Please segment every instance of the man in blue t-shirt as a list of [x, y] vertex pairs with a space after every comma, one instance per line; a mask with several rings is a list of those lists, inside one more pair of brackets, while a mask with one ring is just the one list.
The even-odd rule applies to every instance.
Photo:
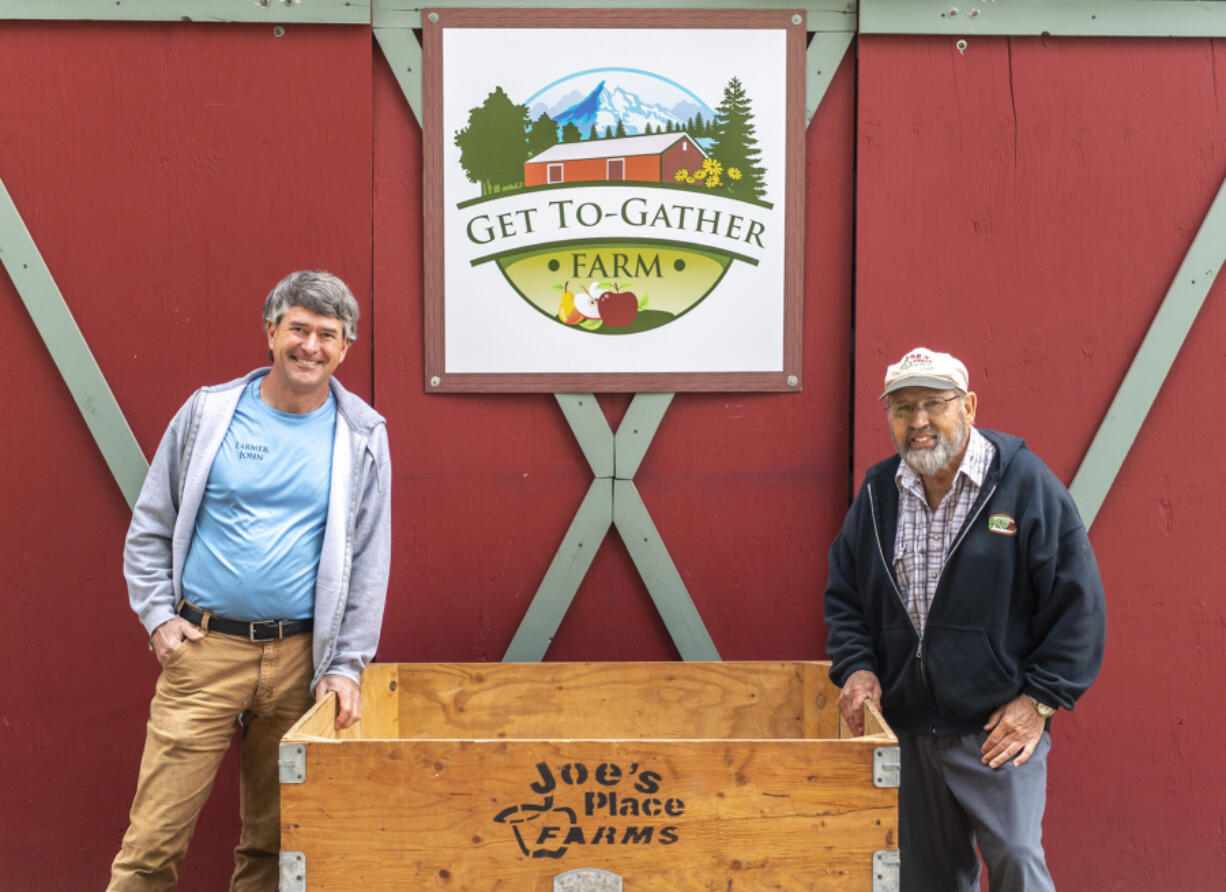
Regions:
[[193, 828], [238, 721], [242, 742], [241, 810], [243, 826], [231, 889], [272, 891], [277, 885], [280, 838], [278, 747], [281, 737], [312, 703], [335, 695], [338, 730], [361, 719], [360, 673], [375, 653], [386, 594], [390, 549], [390, 468], [385, 420], [332, 377], [356, 336], [357, 304], [344, 282], [326, 272], [306, 271], [289, 274], [268, 294], [263, 315], [272, 365], [224, 385], [202, 388], [179, 410], [162, 439], [134, 509], [123, 558], [131, 605], [150, 636], [149, 647], [161, 665], [129, 827], [112, 868], [110, 890], [172, 889]]

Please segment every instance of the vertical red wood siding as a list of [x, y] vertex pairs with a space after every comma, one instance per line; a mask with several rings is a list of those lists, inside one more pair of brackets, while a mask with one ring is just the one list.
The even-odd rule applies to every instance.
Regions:
[[[304, 266], [328, 267], [352, 284], [366, 317], [340, 377], [361, 394], [371, 393], [370, 234], [371, 183], [370, 32], [361, 28], [288, 27], [280, 40], [264, 25], [0, 23], [0, 172], [146, 454], [151, 455], [172, 412], [201, 384], [226, 380], [267, 362], [260, 318], [262, 298], [283, 273]], [[0, 889], [70, 891], [103, 888], [127, 819], [157, 667], [126, 601], [120, 554], [130, 513], [8, 277], [0, 272], [0, 317], [9, 349], [0, 352], [4, 397], [0, 404], [0, 490], [5, 508], [0, 524], [0, 675], [5, 681], [0, 717]], [[192, 843], [180, 890], [206, 892], [227, 887], [236, 835], [237, 779], [233, 760], [227, 762]]]
[[[967, 361], [979, 402], [979, 424], [1020, 434], [1063, 480], [1070, 482], [1226, 172], [1226, 57], [1219, 40], [972, 38], [963, 56], [952, 38], [862, 37], [859, 66], [855, 465], [858, 471], [891, 450], [884, 422], [874, 407], [884, 365], [915, 344], [955, 351]], [[1045, 840], [1057, 888], [1079, 890], [1211, 889], [1226, 875], [1222, 791], [1226, 786], [1220, 683], [1226, 649], [1226, 606], [1215, 562], [1226, 483], [1216, 445], [1223, 427], [1214, 399], [1226, 371], [1224, 283], [1217, 282], [1091, 531], [1110, 607], [1107, 655], [1100, 679], [1073, 714], [1056, 717]]]

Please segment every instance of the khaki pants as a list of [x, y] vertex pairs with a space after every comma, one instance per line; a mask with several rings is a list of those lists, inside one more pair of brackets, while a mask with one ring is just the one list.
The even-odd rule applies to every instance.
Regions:
[[236, 865], [231, 890], [276, 890], [280, 841], [279, 782], [277, 766], [280, 738], [311, 704], [309, 686], [312, 675], [311, 634], [303, 634], [277, 641], [255, 642], [210, 631], [201, 641], [185, 640], [164, 665], [152, 702], [138, 784], [122, 848], [114, 861], [109, 891], [173, 889], [197, 819], [211, 789], [217, 769], [234, 735], [236, 719], [242, 714], [242, 760], [240, 786], [242, 833], [235, 855]]

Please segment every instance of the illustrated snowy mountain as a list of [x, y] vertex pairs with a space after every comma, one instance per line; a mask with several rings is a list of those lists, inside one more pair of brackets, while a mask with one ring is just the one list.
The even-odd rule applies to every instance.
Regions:
[[594, 125], [601, 136], [610, 127], [616, 130], [619, 118], [628, 136], [644, 133], [649, 124], [656, 130], [666, 129], [670, 124], [681, 126], [693, 116], [697, 107], [691, 103], [680, 103], [670, 109], [643, 101], [635, 94], [615, 86], [610, 90], [602, 80], [587, 96], [575, 101], [576, 94], [567, 95], [551, 109], [539, 103], [529, 111], [534, 118], [544, 110], [561, 126], [573, 121], [585, 138]]

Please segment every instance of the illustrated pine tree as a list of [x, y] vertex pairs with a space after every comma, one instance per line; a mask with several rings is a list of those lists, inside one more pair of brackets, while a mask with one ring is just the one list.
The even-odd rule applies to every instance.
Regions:
[[569, 121], [562, 127], [562, 143], [576, 143], [581, 141], [582, 135], [578, 127], [573, 121]]
[[560, 142], [561, 138], [557, 124], [546, 112], [542, 112], [529, 128], [527, 136], [529, 151], [529, 157], [534, 156]]
[[[710, 154], [719, 160], [727, 173], [727, 193], [733, 197], [750, 200], [759, 200], [765, 195], [764, 174], [750, 100], [738, 78], [733, 77], [725, 88], [723, 100], [717, 109], [712, 131]], [[732, 177], [733, 168], [739, 173], [739, 178]]]

